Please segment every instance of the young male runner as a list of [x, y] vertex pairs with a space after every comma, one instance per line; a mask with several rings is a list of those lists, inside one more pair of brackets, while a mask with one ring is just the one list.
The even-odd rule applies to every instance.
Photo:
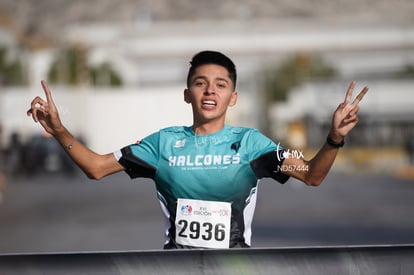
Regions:
[[57, 110], [46, 82], [41, 81], [47, 100], [37, 97], [32, 102], [28, 114], [58, 140], [78, 166], [92, 179], [98, 179], [120, 171], [126, 171], [131, 178], [140, 177], [152, 178], [156, 184], [157, 196], [167, 223], [164, 248], [218, 248], [249, 247], [251, 238], [251, 224], [255, 208], [258, 183], [263, 177], [270, 177], [284, 184], [291, 175], [309, 185], [318, 186], [326, 176], [335, 159], [339, 148], [343, 146], [345, 138], [357, 123], [358, 104], [369, 89], [365, 86], [351, 104], [351, 98], [355, 83], [350, 84], [344, 102], [339, 105], [333, 115], [332, 124], [325, 143], [313, 159], [309, 160], [286, 157], [283, 149], [256, 129], [230, 126], [225, 123], [227, 108], [236, 104], [238, 94], [235, 89], [237, 77], [235, 65], [229, 58], [221, 53], [212, 51], [203, 51], [193, 56], [187, 79], [187, 87], [184, 91], [184, 101], [192, 105], [193, 125], [169, 127], [154, 133], [135, 144], [129, 145], [113, 153], [102, 155], [95, 153], [76, 140], [62, 124]]

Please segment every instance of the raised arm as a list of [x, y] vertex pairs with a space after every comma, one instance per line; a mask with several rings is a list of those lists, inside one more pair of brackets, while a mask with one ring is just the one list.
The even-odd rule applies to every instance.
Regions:
[[89, 178], [94, 179], [99, 179], [111, 174], [124, 170], [124, 167], [118, 163], [112, 153], [101, 155], [94, 152], [78, 141], [63, 125], [60, 119], [59, 114], [46, 81], [41, 82], [46, 97], [46, 101], [38, 96], [31, 102], [30, 108], [27, 112], [27, 115], [32, 117], [35, 122], [39, 122], [45, 130], [47, 132], [55, 137], [67, 153]]
[[[355, 82], [352, 82], [347, 91], [344, 102], [340, 103], [333, 115], [331, 131], [328, 134], [326, 142], [315, 156], [314, 158], [309, 161], [303, 159], [287, 158], [282, 165], [288, 166], [285, 170], [287, 174], [305, 182], [308, 185], [319, 186], [328, 173], [337, 155], [338, 151], [343, 145], [345, 138], [358, 122], [358, 118], [357, 114], [359, 109], [358, 105], [368, 91], [368, 87], [364, 87], [352, 103], [351, 102], [352, 94], [355, 87]], [[294, 169], [299, 166], [302, 169]], [[308, 169], [303, 169], [305, 167]]]

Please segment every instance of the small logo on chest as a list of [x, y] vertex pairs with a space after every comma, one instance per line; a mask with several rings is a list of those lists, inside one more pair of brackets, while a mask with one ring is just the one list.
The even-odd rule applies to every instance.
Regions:
[[183, 148], [185, 146], [186, 140], [184, 139], [180, 140], [177, 140], [174, 146], [172, 147], [177, 148]]

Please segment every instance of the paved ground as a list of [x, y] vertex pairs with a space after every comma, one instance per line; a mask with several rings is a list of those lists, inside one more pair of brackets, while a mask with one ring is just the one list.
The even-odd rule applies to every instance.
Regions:
[[[155, 188], [150, 180], [138, 180], [132, 181], [124, 174], [117, 174], [98, 182], [88, 180], [85, 176], [66, 177], [62, 175], [43, 175], [29, 178], [24, 177], [9, 179], [0, 208], [0, 253], [33, 252], [107, 251], [161, 249], [163, 241], [162, 236], [163, 222], [159, 205], [155, 198]], [[292, 179], [284, 186], [269, 180], [262, 182], [253, 229], [253, 247], [274, 247], [324, 245], [350, 245], [414, 243], [414, 181], [400, 179], [384, 175], [351, 175], [331, 173], [320, 188], [306, 187]]]

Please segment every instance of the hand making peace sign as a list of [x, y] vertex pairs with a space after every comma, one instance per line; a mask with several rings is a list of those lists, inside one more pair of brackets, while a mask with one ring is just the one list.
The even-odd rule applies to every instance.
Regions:
[[332, 130], [336, 134], [341, 136], [339, 137], [345, 138], [358, 122], [358, 118], [357, 114], [359, 109], [358, 103], [362, 100], [364, 96], [368, 91], [368, 87], [365, 86], [351, 104], [350, 102], [353, 91], [355, 87], [355, 82], [351, 82], [351, 83], [347, 91], [346, 96], [344, 102], [340, 104], [334, 113], [333, 118], [332, 126]]

